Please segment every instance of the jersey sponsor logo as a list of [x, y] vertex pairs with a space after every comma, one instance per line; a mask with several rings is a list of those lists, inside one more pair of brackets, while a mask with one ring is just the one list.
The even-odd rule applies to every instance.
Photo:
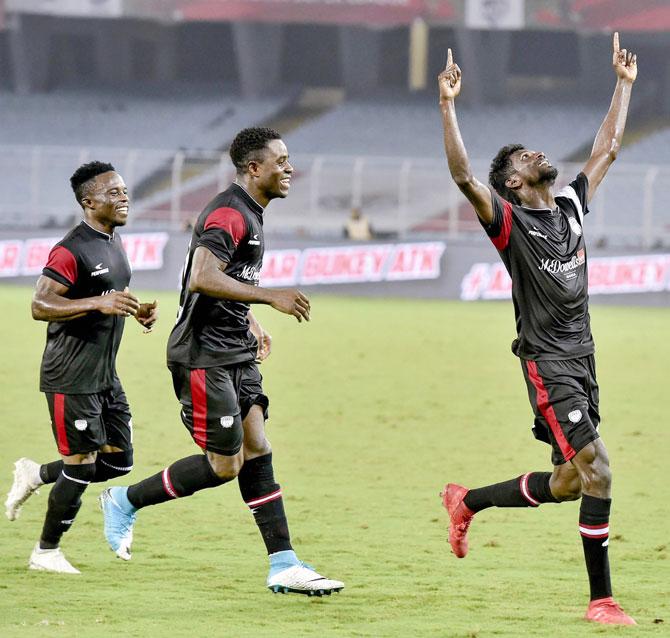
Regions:
[[75, 428], [79, 431], [84, 431], [88, 427], [88, 423], [87, 420], [83, 419], [78, 419], [74, 421], [74, 423]]
[[240, 273], [240, 278], [258, 283], [260, 279], [260, 270], [254, 266], [245, 266]]
[[220, 418], [220, 423], [222, 427], [227, 429], [232, 427], [234, 423], [234, 417], [232, 416], [224, 416]]
[[258, 238], [258, 234], [254, 234], [252, 240], [251, 238], [248, 242], [249, 245], [260, 245], [260, 241]]
[[582, 419], [582, 414], [581, 410], [577, 409], [568, 413], [568, 418], [571, 422], [576, 424], [577, 423]]
[[572, 230], [577, 236], [581, 236], [582, 234], [582, 229], [578, 221], [573, 217], [568, 217], [568, 221], [570, 226]]
[[580, 249], [569, 261], [565, 262], [555, 259], [541, 259], [538, 268], [541, 270], [554, 274], [566, 274], [571, 273], [585, 264], [585, 253], [584, 249]]
[[105, 274], [109, 272], [109, 268], [103, 268], [103, 263], [101, 262], [95, 266], [95, 270], [94, 270], [90, 273], [92, 277], [96, 277], [100, 275]]
[[528, 234], [532, 236], [535, 236], [541, 238], [545, 240], [549, 240], [546, 234], [541, 233], [537, 227], [533, 225], [533, 230], [529, 230]]

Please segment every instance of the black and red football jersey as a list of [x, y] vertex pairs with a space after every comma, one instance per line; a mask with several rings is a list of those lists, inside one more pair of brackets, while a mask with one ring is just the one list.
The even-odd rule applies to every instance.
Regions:
[[588, 282], [587, 259], [582, 227], [584, 216], [587, 212], [588, 178], [580, 172], [575, 180], [555, 195], [556, 209], [534, 209], [510, 203], [492, 191], [493, 222], [484, 229], [497, 249], [512, 280], [512, 294], [518, 338], [513, 345], [514, 352], [523, 359], [536, 360], [556, 360], [582, 357], [594, 353], [588, 308]]
[[[41, 365], [40, 378], [40, 390], [44, 392], [55, 392], [69, 394], [86, 394], [95, 393], [111, 388], [116, 377], [115, 362], [125, 323], [124, 317], [91, 312], [82, 317], [65, 322], [49, 322], [47, 329], [47, 339]], [[110, 235], [95, 229], [83, 221], [52, 248], [42, 274], [68, 287], [64, 297], [71, 299], [79, 299], [108, 294], [115, 291], [122, 291], [128, 286], [131, 276], [131, 269], [121, 240], [117, 233]]]
[[250, 331], [248, 319], [249, 303], [220, 299], [189, 291], [189, 285], [193, 255], [198, 246], [204, 246], [226, 265], [225, 274], [247, 285], [258, 286], [264, 251], [263, 222], [263, 209], [239, 184], [232, 184], [228, 189], [218, 194], [205, 208], [198, 218], [194, 227], [181, 282], [180, 306], [176, 323], [168, 340], [167, 356], [168, 364], [175, 363], [195, 369], [234, 364], [256, 359], [257, 341]]

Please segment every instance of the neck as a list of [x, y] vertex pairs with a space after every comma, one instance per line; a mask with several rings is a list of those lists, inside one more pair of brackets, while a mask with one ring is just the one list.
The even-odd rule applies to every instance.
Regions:
[[552, 190], [552, 186], [549, 184], [545, 184], [533, 187], [534, 188], [523, 189], [519, 194], [519, 198], [523, 206], [530, 208], [545, 209], [552, 209], [556, 206]]
[[256, 187], [254, 182], [246, 175], [238, 175], [233, 182], [240, 186], [263, 208], [267, 206], [270, 200], [269, 198]]
[[90, 227], [98, 231], [106, 234], [111, 236], [114, 232], [114, 226], [107, 224], [102, 223], [96, 220], [90, 215], [85, 215], [84, 220]]

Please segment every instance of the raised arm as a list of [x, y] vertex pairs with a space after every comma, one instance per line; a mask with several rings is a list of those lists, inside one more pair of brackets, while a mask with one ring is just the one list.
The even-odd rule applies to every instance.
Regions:
[[310, 303], [307, 297], [297, 289], [269, 289], [243, 283], [225, 274], [227, 263], [220, 260], [209, 250], [203, 246], [198, 246], [194, 252], [189, 283], [189, 289], [193, 292], [201, 293], [211, 297], [247, 303], [267, 304], [285, 314], [293, 315], [300, 323], [303, 319], [310, 321]]
[[475, 178], [472, 172], [465, 147], [459, 130], [455, 108], [455, 98], [459, 95], [461, 87], [461, 70], [453, 61], [452, 51], [449, 47], [446, 68], [438, 77], [438, 81], [440, 96], [440, 105], [443, 121], [445, 150], [451, 175], [460, 190], [473, 205], [480, 219], [486, 224], [490, 224], [493, 220], [493, 212], [489, 188]]
[[615, 160], [621, 144], [626, 122], [632, 87], [637, 75], [637, 67], [636, 54], [620, 48], [619, 43], [619, 33], [615, 32], [613, 38], [613, 65], [617, 80], [610, 107], [596, 136], [590, 157], [582, 170], [587, 177], [589, 182], [588, 200], [590, 201], [613, 161]]

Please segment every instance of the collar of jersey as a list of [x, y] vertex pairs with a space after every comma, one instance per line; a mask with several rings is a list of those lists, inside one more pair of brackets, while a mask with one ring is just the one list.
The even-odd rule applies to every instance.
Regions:
[[233, 187], [237, 187], [241, 192], [241, 195], [245, 197], [253, 208], [257, 209], [257, 212], [261, 214], [263, 213], [264, 209], [248, 192], [245, 188], [236, 182], [233, 182]]
[[114, 238], [114, 233], [110, 234], [98, 230], [94, 228], [84, 220], [82, 220], [82, 224], [89, 230], [97, 235], [101, 236], [107, 240], [111, 242]]
[[537, 208], [527, 207], [519, 204], [520, 207], [529, 212], [534, 213], [548, 213], [552, 214], [558, 211], [558, 205], [553, 209], [545, 207], [541, 208]]

